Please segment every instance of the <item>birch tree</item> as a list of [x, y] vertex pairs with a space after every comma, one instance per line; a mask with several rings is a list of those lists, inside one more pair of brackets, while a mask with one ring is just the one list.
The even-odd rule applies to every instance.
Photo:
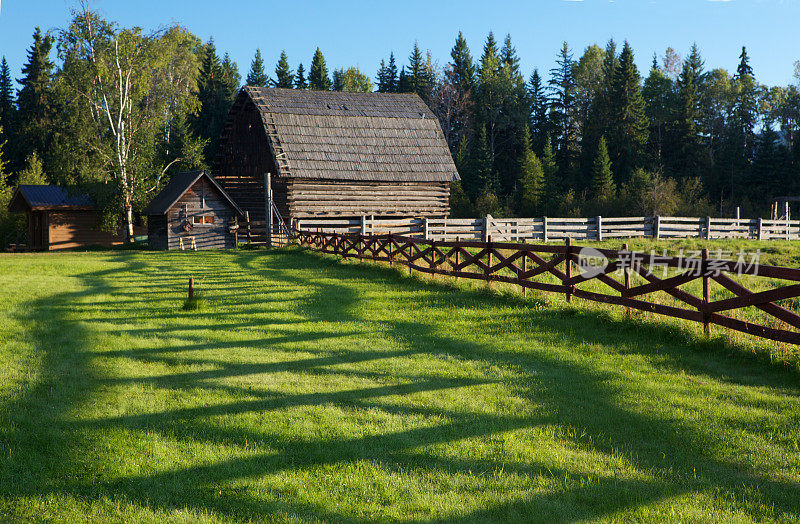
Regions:
[[58, 46], [59, 56], [63, 60], [62, 78], [77, 110], [88, 113], [93, 127], [92, 132], [86, 134], [86, 148], [100, 159], [107, 182], [113, 184], [116, 207], [124, 219], [126, 238], [133, 239], [133, 210], [145, 202], [149, 194], [158, 189], [169, 168], [183, 158], [177, 157], [164, 159], [158, 152], [159, 143], [169, 136], [171, 121], [176, 115], [195, 110], [197, 105], [193, 93], [196, 86], [197, 62], [195, 51], [198, 44], [197, 39], [180, 27], [174, 26], [147, 33], [140, 28], [120, 28], [117, 24], [104, 19], [84, 3], [73, 12], [73, 20], [69, 28], [60, 33]]

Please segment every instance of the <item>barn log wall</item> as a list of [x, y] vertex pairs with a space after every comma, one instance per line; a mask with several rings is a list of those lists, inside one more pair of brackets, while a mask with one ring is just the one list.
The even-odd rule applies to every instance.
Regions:
[[[236, 213], [213, 185], [201, 178], [172, 206], [166, 216], [165, 224], [167, 233], [167, 248], [171, 250], [180, 249], [182, 238], [184, 249], [190, 249], [193, 237], [197, 249], [230, 249], [235, 247], [234, 235], [228, 232], [228, 224], [235, 218]], [[214, 223], [206, 225], [193, 224], [190, 230], [185, 230], [184, 226], [187, 221], [191, 223], [193, 216], [214, 216]], [[156, 217], [151, 216], [150, 220]]]
[[[449, 212], [449, 184], [445, 182], [398, 182], [330, 181], [303, 179], [289, 179], [285, 181], [286, 189], [281, 203], [292, 217], [299, 218], [323, 215], [346, 216], [370, 215], [375, 216], [405, 216], [446, 217]], [[276, 190], [276, 200], [279, 198]]]

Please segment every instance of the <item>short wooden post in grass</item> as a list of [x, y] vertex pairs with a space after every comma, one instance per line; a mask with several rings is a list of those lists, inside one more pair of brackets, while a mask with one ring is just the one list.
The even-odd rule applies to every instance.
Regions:
[[[624, 285], [626, 290], [630, 289], [631, 283], [630, 269], [627, 265], [623, 265]], [[628, 252], [628, 244], [624, 243], [622, 246], [622, 251]], [[631, 308], [626, 306], [626, 316], [630, 317], [631, 313]]]
[[389, 233], [388, 240], [388, 253], [389, 263], [390, 267], [393, 266], [394, 242], [394, 235], [393, 233]]
[[488, 235], [487, 238], [488, 259], [487, 258], [488, 263], [485, 271], [485, 275], [488, 289], [491, 289], [491, 277], [490, 273], [492, 264], [493, 264], [493, 260], [491, 248], [492, 244], [492, 239], [491, 235]]
[[[570, 259], [571, 251], [571, 238], [567, 236], [565, 244], [565, 273], [567, 280], [571, 279], [571, 257]], [[572, 299], [572, 295], [571, 291], [572, 287], [571, 284], [566, 292], [566, 300], [569, 304]]]
[[709, 337], [710, 335], [710, 315], [707, 308], [710, 301], [710, 280], [708, 274], [708, 257], [709, 253], [707, 248], [702, 249], [702, 262], [701, 266], [703, 286], [703, 300], [702, 304], [703, 324], [704, 336]]
[[247, 228], [246, 232], [247, 242], [250, 243], [251, 241], [251, 223], [249, 213], [249, 211], [245, 211], [245, 218], [247, 226]]
[[188, 295], [188, 299], [191, 300], [194, 298], [194, 280], [191, 276], [189, 280]]

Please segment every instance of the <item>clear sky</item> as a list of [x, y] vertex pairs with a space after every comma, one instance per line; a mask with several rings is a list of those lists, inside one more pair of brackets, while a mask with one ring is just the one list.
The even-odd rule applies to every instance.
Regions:
[[[403, 65], [415, 40], [444, 66], [458, 31], [462, 30], [476, 59], [490, 29], [500, 41], [509, 32], [520, 56], [526, 78], [535, 66], [544, 72], [551, 68], [562, 41], [567, 40], [577, 59], [585, 47], [593, 43], [604, 44], [610, 37], [631, 42], [641, 71], [646, 74], [654, 51], [660, 56], [669, 45], [684, 56], [693, 41], [698, 43], [707, 66], [735, 70], [742, 44], [746, 45], [758, 80], [769, 85], [792, 83], [793, 63], [800, 58], [800, 0], [540, 0], [493, 2], [486, 0], [405, 0], [401, 2], [341, 0], [329, 1], [292, 0], [276, 2], [263, 0], [95, 0], [94, 6], [121, 24], [153, 28], [172, 23], [182, 24], [204, 40], [213, 35], [220, 53], [229, 52], [245, 77], [255, 49], [261, 47], [270, 75], [281, 49], [286, 49], [293, 69], [301, 60], [307, 69], [316, 45], [322, 49], [330, 69], [355, 65], [374, 78], [379, 61], [393, 51]], [[19, 75], [34, 27], [57, 29], [67, 26], [73, 0], [0, 0], [0, 55], [6, 55], [16, 79]]]

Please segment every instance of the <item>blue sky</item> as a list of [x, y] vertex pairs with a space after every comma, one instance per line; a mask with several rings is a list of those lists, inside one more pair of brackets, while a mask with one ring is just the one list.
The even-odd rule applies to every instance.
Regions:
[[[474, 56], [479, 56], [487, 33], [492, 29], [500, 41], [509, 32], [519, 52], [526, 77], [535, 66], [543, 72], [551, 68], [562, 41], [567, 40], [577, 58], [588, 44], [606, 42], [610, 37], [631, 42], [641, 71], [646, 73], [654, 51], [660, 55], [670, 45], [684, 56], [693, 41], [698, 43], [707, 66], [735, 70], [741, 46], [746, 45], [758, 80], [769, 85], [793, 83], [793, 63], [800, 58], [797, 33], [800, 16], [800, 0], [541, 0], [497, 2], [465, 0], [405, 0], [401, 2], [341, 0], [323, 1], [294, 0], [277, 2], [249, 0], [95, 0], [94, 6], [121, 24], [153, 28], [174, 22], [183, 25], [205, 40], [213, 34], [220, 54], [227, 50], [238, 63], [244, 77], [256, 48], [260, 47], [271, 73], [280, 51], [286, 49], [293, 69], [301, 60], [307, 68], [316, 45], [324, 51], [329, 68], [356, 65], [373, 78], [379, 62], [393, 50], [404, 64], [415, 39], [443, 65], [449, 58], [449, 51], [459, 30], [464, 32]], [[67, 26], [73, 0], [0, 0], [0, 55], [6, 56], [17, 79], [36, 25], [52, 30]]]

